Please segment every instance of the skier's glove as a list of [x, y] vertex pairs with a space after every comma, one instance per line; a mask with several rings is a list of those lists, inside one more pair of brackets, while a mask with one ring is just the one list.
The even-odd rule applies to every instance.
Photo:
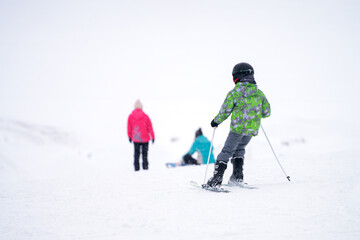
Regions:
[[132, 141], [130, 137], [129, 140], [130, 144]]
[[154, 144], [155, 140], [156, 139], [152, 139], [152, 144]]
[[219, 124], [217, 123], [213, 120], [211, 122], [211, 127], [218, 127]]

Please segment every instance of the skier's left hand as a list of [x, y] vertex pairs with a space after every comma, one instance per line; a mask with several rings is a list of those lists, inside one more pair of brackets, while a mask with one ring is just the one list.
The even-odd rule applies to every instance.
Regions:
[[155, 139], [152, 139], [152, 144], [154, 144]]

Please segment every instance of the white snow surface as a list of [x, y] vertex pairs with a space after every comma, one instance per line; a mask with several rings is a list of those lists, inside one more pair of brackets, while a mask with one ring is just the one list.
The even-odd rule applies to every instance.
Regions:
[[[177, 239], [222, 240], [304, 239], [309, 240], [360, 239], [359, 127], [360, 51], [360, 2], [353, 0], [316, 1], [312, 0], [293, 1], [197, 0], [147, 1], [89, 0], [53, 1], [34, 0], [30, 1], [0, 1], [0, 240], [122, 240]], [[279, 166], [262, 132], [247, 145], [245, 164], [245, 181], [259, 189], [231, 189], [230, 193], [214, 193], [190, 186], [189, 181], [204, 182], [206, 165], [166, 169], [164, 163], [178, 161], [190, 148], [196, 129], [202, 127], [205, 137], [212, 138], [210, 122], [217, 113], [228, 91], [234, 87], [231, 74], [233, 66], [240, 62], [248, 62], [255, 68], [255, 79], [271, 104], [272, 116], [261, 121], [285, 171], [292, 178], [290, 183]], [[150, 170], [133, 172], [133, 145], [128, 142], [126, 130], [127, 118], [139, 97], [152, 121], [156, 138], [149, 150]], [[214, 139], [215, 155], [220, 152], [229, 130], [229, 119], [216, 130]], [[223, 181], [230, 177], [232, 168], [230, 163]], [[210, 164], [206, 178], [211, 176], [213, 168]]]
[[[150, 167], [148, 171], [134, 172], [132, 164], [132, 144], [116, 148], [103, 146], [95, 141], [90, 141], [58, 128], [1, 119], [0, 124], [0, 233], [1, 239], [137, 239], [288, 239], [360, 239], [360, 185], [358, 180], [360, 172], [359, 153], [353, 146], [351, 136], [344, 139], [335, 132], [323, 138], [308, 134], [315, 129], [320, 132], [327, 130], [326, 124], [314, 121], [301, 120], [291, 134], [278, 129], [287, 129], [286, 126], [268, 125], [263, 121], [264, 126], [282, 165], [291, 179], [289, 183], [279, 167], [262, 133], [249, 144], [245, 166], [245, 180], [259, 189], [228, 188], [231, 193], [215, 193], [196, 188], [188, 183], [193, 180], [202, 183], [207, 166], [190, 166], [167, 169], [164, 163], [169, 161], [167, 149], [179, 147], [181, 143], [169, 141], [168, 146], [151, 145], [149, 155]], [[215, 137], [223, 139], [221, 132], [226, 126], [218, 128]], [[223, 179], [228, 180], [231, 173], [230, 163]], [[214, 165], [210, 165], [207, 173], [208, 177], [212, 174]]]

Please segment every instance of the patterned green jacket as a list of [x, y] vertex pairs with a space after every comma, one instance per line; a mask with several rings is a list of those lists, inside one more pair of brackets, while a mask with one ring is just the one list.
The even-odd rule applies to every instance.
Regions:
[[264, 93], [255, 86], [257, 85], [246, 82], [241, 82], [236, 84], [235, 88], [228, 93], [224, 102], [218, 114], [214, 119], [215, 122], [219, 124], [225, 121], [232, 113], [231, 120], [231, 131], [241, 135], [254, 136], [258, 135], [259, 128], [260, 126], [261, 118], [269, 117], [271, 113], [270, 105], [266, 98]]

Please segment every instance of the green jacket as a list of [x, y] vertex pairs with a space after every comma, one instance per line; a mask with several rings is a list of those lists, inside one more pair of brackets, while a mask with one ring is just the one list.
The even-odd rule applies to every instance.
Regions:
[[241, 82], [236, 84], [235, 88], [230, 91], [227, 95], [225, 100], [218, 114], [214, 119], [215, 122], [219, 124], [225, 121], [232, 113], [231, 120], [231, 131], [241, 135], [254, 136], [258, 135], [259, 128], [260, 126], [261, 118], [269, 117], [271, 113], [270, 105], [266, 98], [264, 93], [255, 86], [257, 85], [246, 82]]

